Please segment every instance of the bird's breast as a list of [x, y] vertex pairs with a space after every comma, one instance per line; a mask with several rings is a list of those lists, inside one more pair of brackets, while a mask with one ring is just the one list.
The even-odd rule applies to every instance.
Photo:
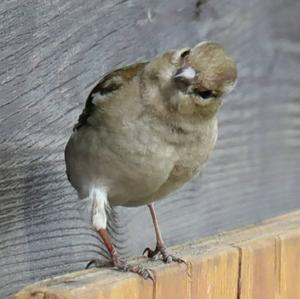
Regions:
[[136, 122], [123, 122], [117, 127], [108, 126], [96, 128], [87, 127], [81, 129], [72, 136], [66, 150], [66, 161], [68, 174], [72, 184], [82, 197], [86, 197], [91, 186], [105, 186], [109, 192], [109, 201], [111, 205], [133, 205], [143, 204], [161, 198], [180, 187], [198, 172], [206, 161], [214, 145], [216, 137], [216, 124], [210, 124], [202, 126], [191, 134], [184, 134], [170, 130], [166, 136], [166, 126], [160, 125], [154, 128], [146, 122], [137, 120]]

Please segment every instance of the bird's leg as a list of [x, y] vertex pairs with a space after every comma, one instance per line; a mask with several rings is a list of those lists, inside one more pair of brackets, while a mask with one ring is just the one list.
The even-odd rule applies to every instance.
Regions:
[[149, 258], [157, 259], [161, 254], [162, 258], [162, 259], [165, 263], [169, 263], [173, 261], [181, 263], [185, 263], [185, 261], [172, 255], [169, 255], [166, 250], [166, 247], [162, 238], [158, 223], [156, 214], [153, 203], [152, 203], [148, 205], [152, 219], [155, 231], [156, 237], [156, 246], [155, 250], [151, 250], [150, 248], [146, 248], [143, 253], [144, 254], [146, 253]]
[[102, 228], [98, 230], [98, 233], [103, 241], [111, 256], [111, 261], [109, 262], [102, 262], [101, 260], [97, 259], [91, 260], [88, 264], [86, 268], [90, 268], [88, 267], [93, 264], [98, 268], [105, 266], [112, 266], [121, 271], [128, 272], [136, 273], [143, 277], [145, 279], [151, 278], [150, 279], [154, 280], [154, 278], [152, 272], [138, 265], [130, 265], [121, 259], [116, 249], [113, 245], [106, 229]]
[[91, 260], [86, 267], [87, 268], [94, 264], [97, 267], [112, 266], [121, 271], [137, 273], [146, 279], [149, 278], [154, 280], [153, 275], [150, 271], [138, 265], [129, 265], [121, 259], [118, 253], [111, 240], [106, 228], [107, 222], [106, 205], [107, 207], [107, 194], [105, 190], [97, 189], [91, 191], [90, 197], [93, 201], [92, 212], [92, 222], [98, 233], [105, 245], [111, 256], [111, 262], [104, 262], [98, 259]]

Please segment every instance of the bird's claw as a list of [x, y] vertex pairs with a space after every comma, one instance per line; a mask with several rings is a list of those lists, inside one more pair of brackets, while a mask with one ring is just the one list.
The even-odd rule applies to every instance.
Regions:
[[186, 261], [173, 255], [168, 255], [164, 257], [163, 256], [163, 261], [166, 263], [174, 262], [187, 264]]
[[154, 276], [151, 270], [141, 267], [143, 266], [137, 265], [129, 265], [122, 261], [116, 261], [114, 265], [115, 268], [120, 271], [127, 272], [135, 273], [141, 276], [145, 279], [150, 279], [153, 281], [155, 281]]
[[156, 246], [155, 250], [151, 250], [150, 248], [146, 248], [143, 253], [143, 256], [146, 252], [147, 257], [150, 258], [155, 261], [161, 258], [164, 263], [168, 263], [175, 262], [182, 263], [186, 264], [186, 263], [183, 259], [175, 257], [175, 256], [167, 254], [165, 247], [162, 247]]
[[112, 261], [103, 261], [99, 259], [94, 259], [90, 261], [89, 262], [85, 268], [85, 269], [89, 269], [93, 264], [96, 268], [109, 267], [113, 267], [117, 270], [124, 272], [130, 272], [135, 273], [141, 276], [145, 279], [150, 279], [155, 282], [154, 276], [151, 270], [144, 268], [139, 265], [130, 265], [119, 259]]

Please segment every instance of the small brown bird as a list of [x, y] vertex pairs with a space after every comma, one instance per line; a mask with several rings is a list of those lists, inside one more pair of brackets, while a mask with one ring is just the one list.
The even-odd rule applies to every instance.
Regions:
[[[80, 199], [88, 199], [91, 203], [92, 222], [111, 255], [111, 264], [118, 269], [137, 273], [146, 278], [152, 278], [151, 272], [138, 266], [129, 265], [121, 260], [107, 233], [106, 227], [108, 207], [116, 205], [131, 206], [148, 205], [153, 221], [157, 241], [155, 250], [146, 249], [148, 257], [162, 257], [164, 262], [177, 261], [181, 263], [181, 259], [168, 255], [160, 233], [154, 209], [153, 202], [161, 199], [184, 184], [201, 171], [213, 149], [217, 139], [217, 123], [216, 114], [222, 102], [222, 97], [231, 91], [236, 84], [237, 74], [236, 64], [219, 44], [211, 42], [202, 42], [194, 47], [168, 51], [150, 62], [134, 64], [111, 72], [105, 76], [94, 88], [89, 95], [84, 109], [65, 148], [65, 157], [68, 179], [77, 191]], [[101, 263], [97, 260], [92, 260], [98, 267]]]

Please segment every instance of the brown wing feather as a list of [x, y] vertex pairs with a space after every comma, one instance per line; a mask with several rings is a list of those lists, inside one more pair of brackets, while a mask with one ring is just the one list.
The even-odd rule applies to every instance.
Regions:
[[[74, 127], [73, 131], [77, 130], [83, 126], [88, 125], [88, 120], [89, 116], [94, 112], [95, 106], [92, 101], [92, 94], [96, 93], [100, 93], [102, 95], [113, 92], [119, 90], [122, 86], [124, 82], [131, 81], [139, 72], [143, 70], [147, 62], [142, 63], [133, 64], [123, 68], [115, 70], [109, 73], [102, 78], [97, 85], [93, 88], [88, 97], [86, 101], [85, 107], [83, 111], [79, 117], [78, 121]], [[117, 81], [114, 79], [117, 77], [121, 78], [121, 80]]]

